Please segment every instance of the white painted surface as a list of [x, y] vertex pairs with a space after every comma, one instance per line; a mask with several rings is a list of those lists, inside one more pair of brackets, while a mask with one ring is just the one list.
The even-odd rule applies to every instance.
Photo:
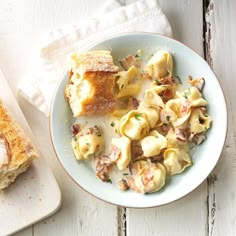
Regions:
[[[206, 18], [207, 22], [207, 36], [211, 36], [205, 43], [208, 49], [206, 54], [208, 62], [212, 65], [220, 81], [225, 92], [228, 105], [229, 123], [227, 140], [220, 161], [211, 176], [196, 190], [184, 198], [172, 204], [157, 208], [142, 210], [126, 209], [118, 208], [98, 200], [79, 189], [73, 181], [67, 176], [57, 160], [51, 145], [48, 130], [48, 121], [43, 115], [21, 98], [17, 98], [36, 139], [36, 143], [43, 155], [47, 157], [47, 163], [51, 168], [62, 190], [62, 207], [56, 214], [16, 234], [17, 236], [58, 235], [125, 235], [129, 236], [144, 235], [225, 235], [236, 235], [235, 211], [236, 207], [236, 189], [234, 181], [236, 177], [236, 151], [235, 147], [236, 139], [235, 123], [236, 119], [236, 83], [235, 77], [236, 73], [235, 60], [236, 49], [235, 42], [236, 33], [234, 25], [236, 21], [236, 3], [232, 0], [227, 1], [212, 1]], [[0, 67], [16, 95], [18, 83], [28, 71], [28, 67], [32, 65], [31, 59], [42, 33], [58, 27], [64, 24], [82, 24], [89, 16], [93, 15], [104, 2], [103, 0], [33, 0], [0, 0]], [[185, 43], [202, 55], [204, 51], [204, 29], [203, 21], [204, 17], [203, 4], [208, 1], [181, 0], [159, 0], [161, 7], [171, 23], [175, 38]], [[136, 0], [119, 0], [124, 4], [128, 4]], [[124, 224], [123, 214], [126, 214], [126, 223]]]

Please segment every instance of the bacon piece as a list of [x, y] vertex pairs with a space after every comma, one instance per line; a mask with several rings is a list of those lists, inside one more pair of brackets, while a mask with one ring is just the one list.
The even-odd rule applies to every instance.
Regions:
[[175, 98], [174, 97], [174, 94], [172, 90], [170, 89], [165, 89], [162, 93], [158, 94], [162, 97], [163, 102], [165, 103], [171, 99]]
[[162, 162], [164, 159], [164, 151], [163, 151], [158, 155], [156, 155], [150, 158], [151, 162], [153, 163]]
[[109, 173], [113, 164], [113, 163], [109, 157], [110, 156], [104, 155], [102, 156], [97, 158], [96, 160], [96, 164], [95, 168], [96, 172], [96, 176], [102, 180], [103, 181], [107, 182], [109, 179]]
[[141, 68], [141, 62], [139, 58], [134, 56], [135, 55], [130, 54], [129, 55], [122, 59], [120, 61], [121, 66], [126, 70], [128, 70], [131, 66], [135, 66], [137, 68]]
[[[69, 78], [70, 80], [73, 75], [74, 74], [72, 70], [70, 70], [69, 73]], [[70, 83], [72, 82], [70, 81], [69, 81]]]
[[176, 139], [180, 141], [185, 142], [187, 141], [187, 131], [183, 129], [179, 128], [176, 128], [175, 131], [176, 135]]
[[139, 100], [138, 100], [135, 98], [133, 98], [129, 97], [127, 101], [127, 107], [133, 109], [137, 109], [139, 105]]
[[86, 134], [91, 135], [93, 135], [94, 134], [99, 136], [101, 133], [97, 125], [96, 125], [92, 127], [89, 127], [86, 133]]
[[80, 124], [73, 124], [71, 127], [72, 135], [75, 136], [82, 131], [82, 125]]
[[119, 158], [121, 153], [121, 150], [117, 147], [112, 145], [111, 152], [109, 156], [109, 157], [112, 162], [116, 162]]
[[189, 141], [192, 142], [197, 145], [200, 145], [206, 138], [204, 134], [200, 134], [192, 133], [189, 138]]
[[192, 79], [192, 77], [190, 76], [188, 76], [188, 80], [187, 80], [189, 84], [195, 87], [201, 92], [202, 92], [205, 82], [205, 79], [203, 78]]
[[118, 185], [119, 189], [123, 190], [124, 191], [128, 190], [129, 188], [127, 181], [124, 179], [122, 179], [118, 181]]
[[161, 78], [159, 82], [163, 85], [170, 85], [175, 83], [175, 82], [172, 77], [165, 77]]
[[138, 141], [132, 140], [131, 143], [131, 160], [134, 160], [132, 161], [136, 160], [143, 155], [143, 152], [140, 141]]
[[152, 76], [149, 75], [148, 72], [144, 71], [141, 73], [141, 77], [145, 79], [148, 79], [152, 81], [153, 80]]
[[181, 112], [185, 114], [188, 113], [190, 108], [191, 108], [191, 104], [189, 100], [185, 100], [182, 106]]

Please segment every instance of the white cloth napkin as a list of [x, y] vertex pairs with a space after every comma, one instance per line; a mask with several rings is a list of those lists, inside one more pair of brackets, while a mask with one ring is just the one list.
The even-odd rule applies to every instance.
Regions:
[[85, 49], [89, 45], [106, 37], [123, 32], [136, 32], [134, 31], [153, 32], [172, 37], [172, 31], [169, 23], [159, 6], [156, 0], [142, 0], [126, 6], [122, 6], [117, 0], [108, 0], [96, 15], [92, 18], [84, 26], [73, 26], [50, 32], [44, 44], [40, 49], [39, 57], [35, 61], [35, 67], [19, 84], [19, 94], [40, 110], [46, 115], [49, 115], [50, 106], [52, 98], [56, 85], [66, 68], [66, 59], [68, 54], [75, 51], [79, 51]]

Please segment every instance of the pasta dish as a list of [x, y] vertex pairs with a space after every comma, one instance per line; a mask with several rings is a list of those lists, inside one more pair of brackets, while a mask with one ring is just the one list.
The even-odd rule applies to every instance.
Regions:
[[[123, 191], [130, 189], [138, 193], [150, 193], [158, 191], [165, 186], [167, 178], [172, 178], [194, 164], [191, 157], [193, 148], [206, 140], [206, 134], [212, 123], [212, 119], [208, 113], [206, 100], [203, 96], [205, 78], [180, 78], [175, 74], [173, 56], [169, 51], [160, 50], [148, 58], [144, 58], [142, 50], [138, 50], [136, 54], [119, 59], [117, 65], [113, 64], [113, 59], [110, 51], [96, 51], [72, 54], [69, 59], [70, 77], [65, 89], [65, 96], [70, 106], [76, 121], [71, 125], [72, 141], [72, 147], [76, 159], [81, 162], [85, 161], [90, 163], [96, 175], [101, 181], [115, 183]], [[188, 83], [182, 83], [185, 79]]]

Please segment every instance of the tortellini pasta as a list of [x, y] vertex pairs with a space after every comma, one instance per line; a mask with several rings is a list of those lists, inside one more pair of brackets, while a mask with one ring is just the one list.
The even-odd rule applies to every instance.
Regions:
[[185, 121], [186, 122], [190, 115], [191, 114], [190, 103], [189, 101], [183, 98], [175, 98], [177, 99], [172, 99], [167, 102], [166, 105], [167, 117], [169, 114], [169, 121], [174, 125], [172, 126], [177, 127], [183, 125]]
[[131, 67], [127, 70], [129, 71], [124, 71], [118, 72], [118, 74], [116, 76], [117, 79], [116, 84], [118, 85], [119, 89], [120, 90], [127, 87], [130, 81], [134, 79], [134, 78], [138, 76], [138, 71], [139, 73], [138, 69], [134, 66]]
[[141, 142], [141, 146], [143, 151], [143, 155], [146, 157], [151, 157], [160, 154], [161, 150], [167, 147], [167, 141], [166, 137], [165, 137], [159, 133], [155, 130], [154, 130], [150, 132], [149, 135], [144, 138], [139, 142]]
[[[118, 72], [118, 74], [116, 76], [117, 79], [116, 84], [118, 85], [119, 91], [117, 95], [117, 98], [119, 98], [127, 96], [133, 96], [138, 94], [140, 90], [140, 86], [139, 73], [138, 69], [134, 66], [132, 66], [127, 70], [129, 71], [124, 71]], [[136, 79], [135, 83], [132, 83], [132, 80], [134, 80]]]
[[118, 157], [116, 161], [115, 161], [119, 170], [121, 170], [125, 169], [128, 165], [131, 159], [131, 151], [130, 147], [131, 143], [130, 139], [125, 136], [123, 136], [119, 138], [113, 138], [112, 141], [112, 145], [117, 148], [118, 148]]
[[167, 136], [166, 134], [167, 144], [167, 148], [174, 147], [179, 147], [180, 144], [176, 137], [176, 134], [174, 128], [170, 128], [168, 131]]
[[153, 86], [153, 90], [158, 94], [159, 94], [167, 89], [173, 87], [170, 85], [162, 85], [158, 86]]
[[193, 107], [206, 106], [207, 105], [207, 101], [206, 100], [202, 98], [202, 95], [200, 91], [195, 87], [190, 87], [190, 88], [184, 91], [184, 97], [190, 101], [191, 105], [191, 107]]
[[159, 120], [159, 110], [157, 109], [152, 108], [148, 107], [142, 107], [142, 109], [140, 109], [141, 112], [145, 114], [150, 126], [150, 128], [154, 128]]
[[140, 90], [140, 85], [136, 84], [130, 84], [128, 85], [120, 90], [121, 91], [117, 94], [117, 98], [119, 98], [129, 96], [133, 96], [138, 94]]
[[100, 131], [96, 125], [95, 127], [91, 127], [87, 129], [85, 128], [75, 136], [72, 140], [72, 147], [77, 160], [85, 159], [89, 159], [97, 155], [101, 154], [104, 149], [104, 139]]
[[143, 100], [143, 104], [144, 103], [152, 107], [159, 108], [159, 107], [164, 108], [164, 106], [165, 106], [163, 101], [161, 97], [158, 95], [154, 89], [147, 89], [144, 94]]
[[191, 160], [188, 153], [183, 149], [173, 148], [169, 148], [165, 150], [164, 155], [164, 159], [163, 163], [166, 169], [168, 174], [171, 175], [177, 174], [183, 172], [185, 168], [191, 165]]
[[154, 78], [161, 78], [165, 76], [172, 76], [173, 66], [173, 61], [172, 56], [169, 52], [160, 50], [161, 51], [156, 52], [150, 60], [149, 60], [145, 69], [149, 74], [151, 76]]
[[155, 192], [159, 190], [165, 185], [166, 175], [166, 170], [164, 166], [162, 164], [158, 163], [152, 163], [149, 158], [148, 160], [143, 160], [137, 161], [131, 164], [130, 168], [131, 170], [132, 176], [128, 178], [128, 181], [130, 188], [137, 192], [142, 193], [148, 193]]
[[140, 111], [136, 110], [131, 110], [130, 112], [121, 119], [119, 130], [120, 135], [129, 137], [132, 140], [139, 140], [148, 134], [150, 129], [150, 126], [145, 113], [141, 113]]
[[189, 121], [190, 128], [190, 132], [198, 134], [204, 132], [209, 129], [212, 121], [211, 117], [210, 117], [206, 114], [204, 114], [200, 108], [197, 108], [192, 111]]

